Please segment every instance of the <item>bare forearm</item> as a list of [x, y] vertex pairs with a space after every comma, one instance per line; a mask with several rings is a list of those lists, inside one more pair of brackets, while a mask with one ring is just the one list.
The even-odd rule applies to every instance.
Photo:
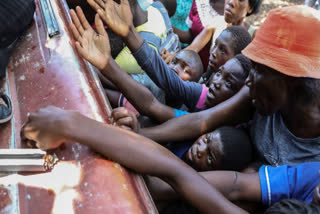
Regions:
[[147, 88], [141, 84], [136, 81], [123, 71], [121, 69], [113, 59], [110, 59], [110, 62], [106, 68], [101, 72], [106, 76], [117, 86], [124, 95], [130, 102], [140, 113], [144, 115], [152, 118], [161, 122], [166, 121], [174, 116], [174, 110], [171, 108], [159, 102]]
[[186, 31], [181, 30], [173, 26], [174, 33], [176, 33], [178, 35], [180, 42], [189, 44], [193, 41], [193, 37], [194, 38], [190, 29]]
[[202, 48], [206, 46], [207, 43], [211, 40], [214, 29], [210, 29], [204, 28], [202, 31], [192, 42], [186, 49], [193, 50], [198, 53], [198, 52], [202, 50]]
[[128, 35], [124, 38], [122, 38], [124, 41], [126, 45], [130, 50], [133, 53], [137, 51], [142, 45], [143, 44], [143, 40], [139, 34], [140, 33], [137, 33], [133, 25], [131, 25], [130, 28]]
[[[225, 197], [231, 201], [242, 201], [261, 202], [261, 193], [260, 182], [258, 173], [252, 173], [248, 174], [232, 171], [209, 171], [205, 172], [199, 172], [208, 182], [211, 185]], [[171, 186], [162, 180], [156, 177], [146, 176], [145, 180], [149, 190], [154, 200], [159, 201], [168, 200], [172, 200], [176, 199], [180, 197], [174, 190]]]
[[251, 118], [253, 109], [252, 110], [251, 100], [249, 96], [249, 90], [245, 85], [236, 95], [224, 102], [218, 105], [207, 110], [196, 113], [189, 114], [184, 116], [172, 119], [158, 126], [150, 128], [141, 129], [139, 133], [155, 141], [160, 143], [164, 142], [177, 141], [197, 138], [203, 134], [207, 133], [214, 130], [220, 126], [225, 125], [234, 125], [248, 121]]
[[85, 117], [77, 113], [65, 132], [69, 140], [78, 142], [88, 146], [105, 156], [139, 173], [153, 175], [162, 178], [167, 182], [180, 194], [203, 213], [246, 213], [231, 203], [212, 187], [200, 176], [191, 168], [163, 147], [143, 137], [131, 132], [107, 125], [98, 122]]

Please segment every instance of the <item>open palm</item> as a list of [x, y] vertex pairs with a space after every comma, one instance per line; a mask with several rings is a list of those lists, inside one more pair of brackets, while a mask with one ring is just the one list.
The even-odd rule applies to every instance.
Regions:
[[76, 7], [76, 13], [74, 10], [70, 10], [70, 15], [72, 19], [73, 24], [71, 24], [71, 29], [73, 34], [76, 41], [76, 47], [79, 53], [87, 60], [96, 67], [101, 70], [107, 66], [110, 56], [110, 48], [109, 39], [107, 34], [103, 26], [103, 24], [98, 14], [96, 15], [95, 20], [96, 27], [98, 32], [94, 31], [86, 19], [80, 7]]
[[112, 0], [88, 0], [88, 2], [96, 11], [111, 30], [121, 37], [125, 37], [128, 35], [129, 29], [132, 24], [132, 15], [130, 7], [128, 0], [120, 0], [120, 4], [118, 4]]

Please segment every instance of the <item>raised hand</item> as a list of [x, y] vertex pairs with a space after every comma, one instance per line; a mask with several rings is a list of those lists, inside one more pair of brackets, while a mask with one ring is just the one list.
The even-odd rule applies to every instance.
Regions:
[[76, 47], [78, 51], [83, 57], [100, 70], [106, 67], [111, 56], [110, 53], [110, 45], [108, 36], [105, 30], [101, 19], [97, 13], [95, 19], [95, 23], [97, 30], [97, 32], [94, 31], [90, 25], [85, 17], [81, 8], [77, 6], [76, 11], [70, 9], [70, 14], [73, 23], [70, 26], [74, 37], [76, 41]]
[[165, 49], [163, 49], [160, 54], [163, 60], [164, 60], [166, 64], [170, 64], [173, 59], [177, 54], [176, 53], [172, 54], [168, 51]]
[[29, 119], [22, 129], [21, 132], [22, 139], [26, 141], [26, 142], [31, 141], [35, 142], [36, 146], [41, 149], [44, 150], [52, 149], [56, 148], [62, 144], [63, 142], [68, 141], [68, 138], [64, 132], [66, 123], [73, 115], [77, 114], [72, 111], [68, 111], [57, 108], [57, 107], [50, 106], [45, 108], [41, 109], [35, 113], [32, 113], [29, 117]]
[[124, 107], [118, 107], [120, 108], [116, 108], [112, 111], [111, 115], [114, 121], [114, 124], [119, 127], [136, 132], [136, 133], [139, 131], [140, 125], [137, 119], [135, 114], [130, 110]]
[[112, 0], [88, 0], [88, 2], [95, 11], [99, 14], [102, 19], [108, 26], [112, 31], [121, 37], [124, 38], [128, 35], [130, 27], [131, 25], [132, 27], [132, 15], [130, 7], [128, 0], [120, 0], [120, 4], [117, 3]]

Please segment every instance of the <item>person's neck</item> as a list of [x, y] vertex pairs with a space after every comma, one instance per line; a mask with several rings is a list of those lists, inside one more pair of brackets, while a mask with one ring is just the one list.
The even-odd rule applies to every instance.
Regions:
[[295, 99], [295, 102], [289, 102], [289, 105], [287, 107], [280, 111], [284, 122], [286, 126], [296, 137], [305, 138], [314, 138], [320, 136], [320, 103], [311, 103], [306, 105], [300, 104], [299, 105]]
[[241, 19], [237, 21], [232, 23], [232, 26], [241, 26], [246, 27], [244, 23], [244, 18]]
[[134, 27], [137, 27], [147, 22], [148, 20], [148, 12], [141, 9], [142, 8], [138, 6], [134, 9], [133, 14], [133, 23]]

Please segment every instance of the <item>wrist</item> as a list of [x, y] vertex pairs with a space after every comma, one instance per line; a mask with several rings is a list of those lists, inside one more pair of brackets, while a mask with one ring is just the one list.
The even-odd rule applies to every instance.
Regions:
[[66, 112], [65, 118], [62, 124], [61, 123], [62, 134], [65, 139], [64, 141], [67, 142], [71, 142], [75, 141], [74, 137], [76, 137], [72, 134], [77, 133], [79, 126], [80, 123], [81, 125], [81, 117], [83, 117], [83, 115], [76, 111], [71, 111], [71, 110]]
[[102, 73], [103, 74], [107, 74], [109, 70], [110, 72], [112, 65], [112, 64], [114, 61], [112, 57], [107, 57], [105, 64], [100, 70]]
[[143, 42], [143, 40], [140, 35], [136, 30], [134, 26], [132, 25], [131, 25], [128, 32], [127, 37], [126, 35], [123, 39], [127, 47], [129, 48], [132, 53], [134, 53], [142, 46]]

